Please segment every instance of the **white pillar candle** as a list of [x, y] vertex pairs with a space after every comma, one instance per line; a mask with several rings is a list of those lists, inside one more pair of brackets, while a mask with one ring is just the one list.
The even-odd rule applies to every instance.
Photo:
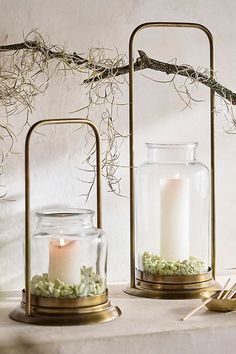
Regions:
[[169, 261], [183, 260], [189, 258], [189, 179], [174, 178], [176, 179], [161, 179], [160, 184], [160, 256]]
[[64, 238], [59, 240], [54, 240], [50, 241], [49, 246], [49, 265], [48, 278], [50, 281], [54, 281], [58, 279], [68, 284], [74, 285], [79, 284], [81, 280], [80, 259], [80, 246], [79, 241], [64, 241]]

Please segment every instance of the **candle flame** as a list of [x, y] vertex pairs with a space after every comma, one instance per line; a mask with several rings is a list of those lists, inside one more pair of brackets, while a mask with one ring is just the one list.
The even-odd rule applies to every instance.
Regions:
[[65, 245], [65, 242], [63, 238], [60, 238], [59, 244], [61, 247]]

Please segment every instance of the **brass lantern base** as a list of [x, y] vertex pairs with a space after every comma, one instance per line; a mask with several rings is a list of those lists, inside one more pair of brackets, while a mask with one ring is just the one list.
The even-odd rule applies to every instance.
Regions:
[[83, 298], [73, 299], [63, 299], [49, 298], [31, 295], [31, 314], [27, 315], [25, 311], [25, 292], [23, 289], [21, 305], [12, 311], [9, 315], [10, 318], [16, 321], [30, 324], [59, 326], [64, 325], [79, 325], [92, 324], [110, 321], [120, 316], [121, 312], [119, 308], [115, 306], [112, 306], [108, 298], [108, 294], [107, 290], [104, 294]]
[[148, 274], [136, 269], [136, 280], [135, 287], [129, 287], [124, 290], [127, 294], [146, 298], [167, 299], [189, 299], [200, 298], [202, 292], [209, 291], [213, 291], [221, 289], [221, 286], [216, 282], [214, 280], [212, 276], [211, 270], [203, 274], [191, 275], [154, 275]]

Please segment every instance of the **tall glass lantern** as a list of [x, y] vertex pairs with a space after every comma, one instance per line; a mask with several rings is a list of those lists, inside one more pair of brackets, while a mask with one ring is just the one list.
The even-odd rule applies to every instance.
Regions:
[[[71, 118], [73, 119], [53, 119], [39, 121], [32, 126], [27, 134], [25, 146], [25, 287], [22, 291], [22, 300], [20, 305], [8, 315], [12, 319], [21, 322], [40, 325], [76, 325], [89, 324], [109, 321], [121, 316], [120, 308], [111, 305], [109, 298], [106, 279], [107, 261], [107, 239], [102, 229], [101, 174], [101, 160], [99, 132], [93, 122], [87, 119]], [[39, 126], [67, 124], [84, 124], [90, 127], [94, 132], [96, 151], [96, 170], [97, 228], [93, 224], [94, 211], [86, 209], [55, 209], [41, 210], [36, 213], [38, 220], [36, 231], [31, 232], [30, 179], [30, 143], [32, 134]]]
[[[214, 73], [213, 39], [209, 30], [201, 24], [195, 23], [169, 22], [152, 22], [142, 24], [135, 28], [130, 37], [129, 46], [129, 142], [130, 188], [130, 285], [124, 290], [129, 294], [142, 297], [170, 299], [176, 299], [199, 298], [202, 291], [215, 289], [220, 287], [215, 281], [215, 187], [214, 110], [214, 92], [210, 90], [209, 124], [210, 156], [210, 170], [196, 159], [196, 152], [198, 144], [194, 142], [174, 144], [147, 143], [147, 161], [135, 169], [135, 147], [134, 86], [135, 62], [133, 56], [133, 44], [137, 33], [147, 28], [190, 28], [200, 30], [205, 34], [209, 42], [210, 74], [213, 79]], [[145, 57], [140, 59], [147, 68], [150, 63], [145, 61]]]

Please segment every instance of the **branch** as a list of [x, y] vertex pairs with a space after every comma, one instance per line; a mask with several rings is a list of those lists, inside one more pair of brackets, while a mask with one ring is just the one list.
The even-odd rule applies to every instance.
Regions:
[[[234, 105], [236, 105], [236, 93], [225, 87], [217, 82], [213, 77], [203, 74], [198, 71], [194, 70], [191, 66], [185, 65], [179, 65], [162, 62], [148, 57], [144, 51], [138, 50], [140, 57], [135, 60], [134, 67], [134, 71], [139, 71], [145, 69], [149, 69], [166, 73], [168, 75], [170, 74], [183, 76], [203, 84], [211, 89], [222, 97], [227, 100]], [[126, 66], [120, 67], [113, 69], [107, 69], [100, 74], [95, 77], [83, 81], [86, 83], [97, 81], [113, 76], [117, 76], [127, 74], [129, 71], [129, 67], [127, 64]]]
[[35, 50], [39, 52], [45, 56], [50, 59], [66, 59], [68, 63], [69, 64], [74, 63], [77, 65], [81, 65], [87, 62], [88, 61], [75, 53], [71, 54], [66, 54], [65, 52], [61, 51], [56, 51], [49, 48], [45, 45], [42, 44], [37, 41], [25, 41], [25, 42], [9, 45], [4, 45], [0, 46], [0, 52], [17, 51], [25, 49], [26, 50]]
[[140, 59], [145, 63], [148, 68], [159, 71], [164, 72], [167, 74], [172, 74], [177, 75], [184, 76], [197, 81], [203, 84], [211, 89], [222, 97], [226, 99], [234, 105], [236, 105], [236, 94], [227, 88], [217, 82], [213, 77], [206, 75], [194, 70], [191, 66], [185, 65], [178, 65], [166, 63], [153, 59], [149, 58], [143, 51], [139, 50]]
[[[84, 80], [85, 84], [102, 80], [114, 76], [126, 75], [129, 71], [129, 65], [119, 66], [110, 68], [103, 64], [95, 65], [91, 64], [88, 60], [82, 57], [75, 52], [70, 54], [60, 50], [53, 50], [54, 46], [50, 48], [37, 41], [26, 41], [21, 43], [9, 45], [4, 45], [0, 46], [0, 52], [27, 50], [35, 50], [39, 52], [49, 59], [62, 59], [69, 64], [73, 63], [78, 66], [84, 66], [90, 69], [96, 70], [96, 75], [88, 79]], [[148, 69], [163, 72], [167, 74], [178, 75], [186, 77], [196, 82], [198, 82], [206, 86], [225, 99], [229, 101], [232, 105], [236, 105], [236, 93], [218, 83], [214, 78], [209, 75], [206, 75], [198, 71], [187, 65], [179, 65], [162, 62], [148, 57], [142, 50], [139, 50], [139, 55], [134, 64], [134, 71], [138, 71]]]
[[[33, 109], [34, 97], [46, 90], [51, 80], [61, 69], [66, 76], [67, 72], [79, 72], [85, 80], [88, 102], [87, 106], [73, 112], [84, 110], [89, 117], [90, 109], [95, 105], [102, 105], [103, 109], [99, 126], [103, 143], [107, 146], [103, 153], [102, 170], [109, 186], [109, 190], [116, 194], [120, 195], [120, 178], [116, 176], [120, 155], [119, 149], [125, 136], [116, 128], [113, 109], [115, 105], [120, 104], [121, 85], [126, 82], [125, 76], [129, 71], [129, 66], [124, 55], [117, 53], [115, 57], [108, 57], [104, 48], [91, 48], [85, 58], [75, 52], [69, 54], [64, 48], [46, 43], [41, 35], [36, 31], [31, 31], [23, 42], [0, 46], [0, 53], [10, 53], [5, 56], [0, 54], [0, 118], [1, 122], [0, 141], [11, 141], [10, 152], [14, 143], [8, 120], [10, 115], [27, 110], [26, 124], [28, 124], [28, 115]], [[173, 63], [166, 63], [148, 57], [143, 51], [139, 50], [139, 56], [134, 62], [134, 71], [149, 69], [165, 73], [172, 76], [168, 82], [172, 82], [174, 88], [188, 107], [193, 99], [188, 89], [189, 85], [200, 83], [206, 86], [224, 98], [228, 114], [231, 116], [233, 126], [236, 126], [232, 105], [236, 105], [236, 93], [219, 84], [213, 77], [214, 73], [199, 69], [195, 70], [190, 65], [177, 65]], [[94, 173], [94, 161], [95, 151], [93, 146], [88, 152], [86, 171]], [[8, 153], [0, 146], [0, 176], [2, 172], [4, 163]], [[94, 176], [91, 180], [90, 188], [86, 196], [88, 197], [94, 184]], [[180, 84], [174, 80], [179, 76], [186, 77]]]

